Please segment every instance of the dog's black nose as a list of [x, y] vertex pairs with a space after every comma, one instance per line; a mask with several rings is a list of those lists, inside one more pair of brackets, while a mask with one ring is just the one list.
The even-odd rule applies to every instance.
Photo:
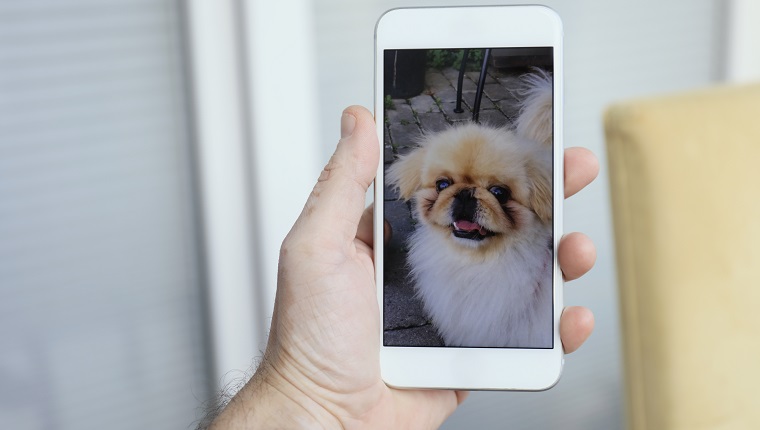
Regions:
[[474, 197], [474, 189], [462, 189], [454, 196], [454, 200], [452, 204], [452, 214], [454, 220], [462, 220], [473, 221], [477, 208], [478, 203], [477, 198]]
[[455, 196], [456, 201], [457, 200], [464, 201], [470, 200], [474, 198], [474, 190], [471, 188], [464, 188], [459, 191]]

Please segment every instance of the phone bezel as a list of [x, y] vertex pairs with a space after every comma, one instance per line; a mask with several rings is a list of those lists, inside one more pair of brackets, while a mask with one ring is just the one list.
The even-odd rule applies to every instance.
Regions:
[[[380, 16], [375, 29], [375, 117], [381, 154], [383, 150], [384, 113], [383, 104], [383, 51], [387, 49], [443, 49], [489, 47], [554, 47], [554, 142], [553, 146], [554, 184], [554, 283], [553, 290], [554, 340], [552, 349], [416, 347], [383, 346], [383, 242], [375, 240], [375, 256], [376, 278], [381, 319], [380, 330], [380, 356], [382, 377], [388, 385], [401, 388], [422, 388], [537, 391], [550, 388], [558, 382], [564, 362], [564, 355], [559, 333], [559, 322], [563, 307], [563, 280], [557, 259], [557, 251], [562, 232], [562, 207], [564, 196], [563, 178], [562, 99], [563, 90], [562, 25], [559, 16], [547, 6], [489, 6], [410, 8], [393, 9]], [[379, 164], [375, 184], [374, 237], [383, 237], [384, 167], [382, 159]], [[460, 29], [456, 32], [441, 32], [441, 28]], [[469, 31], [462, 23], [472, 23], [474, 31]]]

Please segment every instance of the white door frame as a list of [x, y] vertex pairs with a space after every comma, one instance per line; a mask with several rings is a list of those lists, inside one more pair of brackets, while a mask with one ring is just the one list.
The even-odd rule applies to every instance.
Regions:
[[726, 24], [726, 58], [725, 79], [730, 82], [744, 82], [760, 80], [760, 25], [760, 3], [756, 0], [731, 0], [728, 5], [728, 15]]
[[319, 171], [319, 143], [316, 139], [316, 86], [313, 27], [311, 0], [300, 0], [279, 2], [249, 0], [187, 0], [186, 14], [193, 100], [193, 112], [201, 197], [202, 216], [214, 382], [221, 388], [238, 380], [263, 352], [269, 327], [277, 280], [277, 266], [280, 244], [297, 217]]

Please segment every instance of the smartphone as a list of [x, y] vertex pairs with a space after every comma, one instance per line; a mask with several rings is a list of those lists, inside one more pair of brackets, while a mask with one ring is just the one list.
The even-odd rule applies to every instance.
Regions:
[[375, 118], [383, 156], [375, 180], [375, 237], [385, 237], [386, 221], [392, 233], [388, 241], [375, 240], [376, 279], [382, 318], [381, 371], [387, 385], [403, 388], [542, 390], [552, 387], [559, 379], [564, 361], [558, 326], [563, 306], [563, 281], [556, 254], [562, 231], [563, 174], [562, 115], [562, 24], [554, 10], [541, 6], [472, 7], [395, 9], [385, 13], [376, 25]]

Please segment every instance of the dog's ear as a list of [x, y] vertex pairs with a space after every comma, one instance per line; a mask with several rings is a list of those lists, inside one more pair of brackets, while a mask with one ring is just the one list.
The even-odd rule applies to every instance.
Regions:
[[552, 220], [553, 216], [553, 187], [551, 163], [547, 165], [538, 161], [529, 164], [527, 173], [531, 184], [530, 199], [530, 204], [533, 210], [543, 222], [548, 222]]
[[426, 148], [420, 147], [401, 157], [388, 168], [386, 177], [386, 181], [399, 191], [399, 196], [406, 201], [410, 200], [414, 193], [421, 187], [422, 183], [421, 175], [426, 152]]

